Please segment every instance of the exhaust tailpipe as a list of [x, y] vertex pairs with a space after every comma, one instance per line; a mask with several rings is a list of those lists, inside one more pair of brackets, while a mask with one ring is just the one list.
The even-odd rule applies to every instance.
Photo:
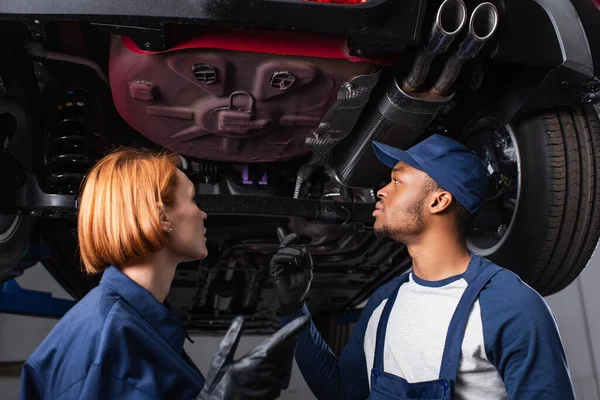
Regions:
[[477, 6], [474, 10], [470, 20], [468, 33], [455, 54], [447, 61], [443, 70], [439, 78], [430, 91], [436, 95], [443, 96], [447, 94], [456, 80], [465, 61], [475, 57], [484, 45], [493, 35], [497, 29], [499, 16], [497, 9], [492, 3], [486, 2]]
[[[454, 93], [447, 93], [456, 79], [464, 60], [475, 57], [486, 42], [495, 33], [498, 22], [498, 11], [490, 2], [480, 4], [473, 12], [469, 25], [469, 31], [459, 48], [446, 65], [442, 74], [431, 91], [417, 91], [426, 78], [429, 66], [435, 55], [446, 50], [464, 23], [466, 12], [462, 0], [447, 0], [440, 7], [428, 45], [418, 55], [411, 72], [404, 80], [398, 80], [393, 77], [388, 77], [389, 81], [379, 101], [372, 109], [352, 141], [345, 142], [334, 149], [334, 169], [336, 179], [346, 187], [368, 188], [389, 178], [389, 169], [378, 161], [371, 147], [372, 140], [376, 140], [398, 148], [406, 148], [414, 144], [438, 115], [445, 114], [454, 106]], [[455, 22], [451, 30], [448, 21]]]
[[431, 64], [436, 55], [440, 54], [445, 52], [466, 23], [467, 10], [463, 0], [447, 0], [442, 3], [437, 12], [435, 21], [427, 45], [417, 55], [410, 72], [402, 83], [402, 87], [405, 91], [412, 92], [417, 91], [426, 79]]

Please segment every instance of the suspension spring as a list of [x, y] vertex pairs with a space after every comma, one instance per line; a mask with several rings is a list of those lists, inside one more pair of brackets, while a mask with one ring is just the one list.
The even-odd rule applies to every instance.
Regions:
[[93, 162], [90, 152], [90, 142], [89, 125], [85, 118], [88, 102], [84, 91], [71, 89], [65, 92], [65, 96], [57, 107], [58, 115], [58, 120], [49, 133], [45, 155], [46, 173], [46, 184], [50, 190], [60, 193], [78, 193], [82, 181]]

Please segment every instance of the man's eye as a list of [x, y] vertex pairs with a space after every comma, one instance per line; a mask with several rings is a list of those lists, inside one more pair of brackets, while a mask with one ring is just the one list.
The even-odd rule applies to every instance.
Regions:
[[397, 184], [402, 183], [400, 181], [396, 179], [392, 179], [392, 180], [394, 184]]

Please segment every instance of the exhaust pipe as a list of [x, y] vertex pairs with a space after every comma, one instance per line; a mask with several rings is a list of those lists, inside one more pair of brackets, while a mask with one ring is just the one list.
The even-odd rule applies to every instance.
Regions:
[[366, 119], [352, 142], [342, 144], [334, 149], [335, 171], [335, 179], [346, 187], [359, 188], [369, 188], [389, 177], [389, 169], [377, 160], [371, 145], [373, 139], [398, 148], [407, 148], [417, 140], [437, 115], [447, 113], [454, 104], [450, 97], [440, 98], [436, 96], [421, 97], [424, 93], [409, 93], [403, 89], [397, 79], [392, 76], [382, 97]]
[[[438, 115], [447, 113], [454, 106], [453, 93], [448, 93], [459, 72], [464, 60], [475, 57], [486, 42], [494, 33], [498, 24], [498, 11], [491, 3], [482, 3], [473, 12], [469, 25], [469, 31], [456, 54], [451, 57], [442, 74], [431, 91], [417, 92], [425, 79], [431, 62], [435, 55], [446, 50], [464, 23], [463, 5], [462, 0], [446, 0], [440, 7], [428, 45], [417, 57], [410, 74], [403, 81], [391, 78], [381, 98], [364, 121], [360, 131], [354, 136], [352, 141], [343, 143], [334, 149], [335, 177], [343, 186], [361, 188], [372, 187], [381, 181], [389, 180], [389, 169], [378, 161], [371, 147], [372, 140], [376, 140], [398, 148], [406, 148], [415, 143], [431, 123]], [[448, 22], [454, 21], [453, 29], [449, 29]], [[448, 37], [449, 32], [453, 33]]]
[[441, 74], [431, 90], [435, 95], [443, 96], [447, 94], [456, 80], [465, 61], [475, 57], [484, 45], [493, 35], [497, 29], [499, 16], [497, 9], [492, 3], [486, 2], [477, 6], [473, 12], [470, 20], [468, 33], [455, 54], [447, 61]]
[[411, 71], [403, 81], [402, 86], [405, 91], [412, 92], [417, 91], [426, 79], [431, 64], [436, 55], [443, 53], [447, 50], [457, 35], [462, 29], [466, 21], [467, 10], [463, 0], [445, 0], [438, 9], [428, 43], [417, 55], [413, 64]]

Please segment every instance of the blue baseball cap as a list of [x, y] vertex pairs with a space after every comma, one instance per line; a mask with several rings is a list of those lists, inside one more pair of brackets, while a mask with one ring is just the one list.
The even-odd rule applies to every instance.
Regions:
[[487, 194], [488, 177], [482, 162], [477, 154], [460, 143], [448, 137], [437, 134], [434, 134], [405, 151], [373, 140], [374, 151], [380, 161], [390, 168], [394, 168], [399, 161], [424, 172], [443, 188], [449, 192], [472, 214], [478, 211]]

